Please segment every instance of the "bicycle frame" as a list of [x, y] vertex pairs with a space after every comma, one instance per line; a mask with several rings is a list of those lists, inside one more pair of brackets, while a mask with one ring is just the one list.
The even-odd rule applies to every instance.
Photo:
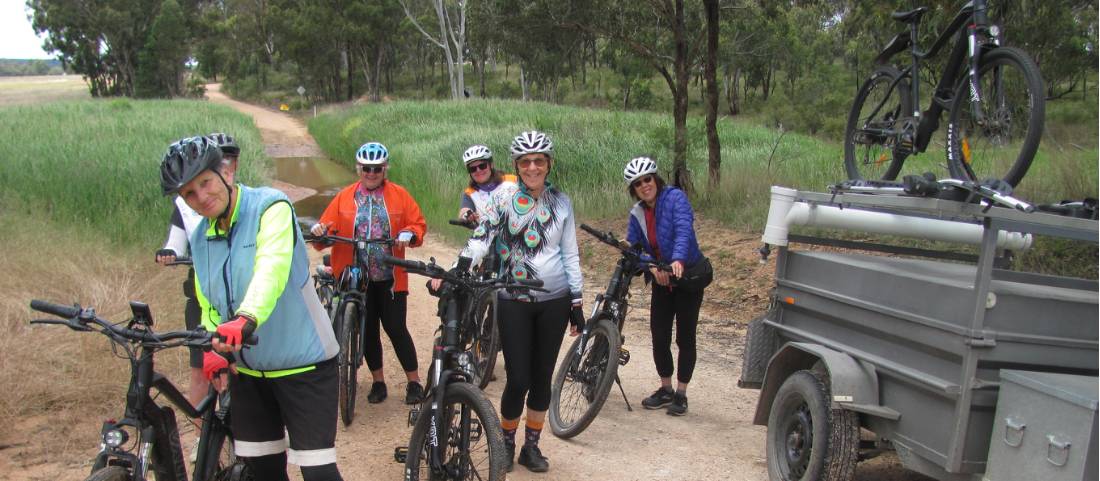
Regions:
[[[927, 51], [920, 51], [918, 43], [919, 16], [914, 20], [908, 22], [909, 30], [907, 39], [904, 32], [896, 36], [875, 60], [875, 64], [885, 64], [895, 54], [908, 50], [911, 58], [910, 65], [901, 71], [901, 75], [888, 88], [893, 90], [903, 78], [910, 77], [909, 94], [913, 111], [912, 116], [917, 122], [915, 137], [911, 139], [913, 152], [925, 152], [933, 134], [938, 128], [942, 112], [950, 108], [957, 83], [965, 61], [967, 76], [970, 80], [971, 101], [977, 117], [982, 118], [982, 95], [976, 80], [982, 52], [990, 46], [999, 46], [998, 32], [989, 25], [987, 0], [973, 0], [962, 7], [948, 26]], [[922, 113], [919, 106], [920, 94], [920, 67], [922, 61], [936, 56], [954, 36], [955, 42], [927, 110]], [[875, 107], [872, 115], [876, 115], [886, 102], [886, 97]], [[965, 35], [960, 33], [965, 26]]]

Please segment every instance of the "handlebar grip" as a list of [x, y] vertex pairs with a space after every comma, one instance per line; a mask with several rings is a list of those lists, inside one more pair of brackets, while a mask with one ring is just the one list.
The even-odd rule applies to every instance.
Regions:
[[248, 338], [243, 341], [243, 344], [249, 346], [254, 346], [258, 344], [259, 342], [259, 338], [260, 337], [255, 334], [251, 334]]
[[166, 263], [167, 266], [182, 265], [193, 265], [192, 258], [188, 257], [178, 256], [180, 257], [176, 257], [174, 261]]
[[407, 269], [424, 271], [426, 268], [422, 262], [402, 259], [392, 256], [384, 255], [380, 257], [382, 262], [388, 265], [401, 267]]
[[473, 230], [472, 229], [476, 228], [476, 223], [463, 219], [448, 219], [448, 224], [462, 227]]
[[34, 310], [67, 319], [77, 317], [81, 311], [79, 307], [63, 305], [41, 300], [31, 300], [30, 307]]
[[539, 279], [517, 279], [515, 282], [522, 285], [532, 287], [542, 287], [544, 284], [543, 280]]
[[583, 230], [597, 237], [602, 238], [604, 234], [586, 224], [582, 223], [580, 226], [582, 230]]

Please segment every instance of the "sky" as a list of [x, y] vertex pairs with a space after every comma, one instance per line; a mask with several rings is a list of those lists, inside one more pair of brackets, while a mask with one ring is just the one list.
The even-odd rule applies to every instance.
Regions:
[[53, 57], [42, 50], [42, 40], [36, 36], [27, 17], [25, 0], [0, 0], [0, 58], [37, 59], [48, 59]]

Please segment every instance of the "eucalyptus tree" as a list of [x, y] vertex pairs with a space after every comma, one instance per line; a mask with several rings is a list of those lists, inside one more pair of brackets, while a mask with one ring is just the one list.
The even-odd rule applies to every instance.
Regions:
[[[466, 47], [466, 0], [398, 0], [404, 10], [406, 17], [427, 40], [444, 51], [450, 84], [451, 99], [461, 99], [465, 91], [464, 68], [464, 58]], [[438, 32], [428, 32], [420, 21], [430, 17], [433, 12], [438, 24]], [[425, 13], [430, 9], [431, 13]]]

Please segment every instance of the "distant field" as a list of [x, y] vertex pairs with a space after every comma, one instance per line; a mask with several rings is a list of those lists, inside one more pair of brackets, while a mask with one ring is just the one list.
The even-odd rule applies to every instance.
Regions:
[[52, 101], [85, 99], [90, 98], [87, 86], [80, 75], [67, 75], [65, 76], [34, 76], [0, 77], [0, 106], [37, 104]]

